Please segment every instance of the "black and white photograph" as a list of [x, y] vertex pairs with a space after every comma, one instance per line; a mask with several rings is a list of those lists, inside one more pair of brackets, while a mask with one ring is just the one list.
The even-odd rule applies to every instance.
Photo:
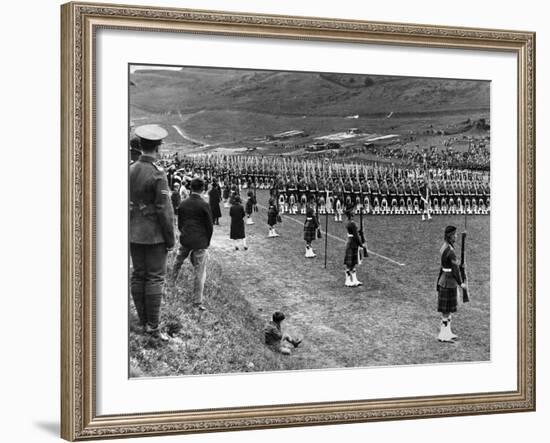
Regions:
[[490, 175], [491, 171], [490, 82], [471, 79], [422, 78], [321, 72], [300, 72], [130, 64], [129, 71], [129, 213], [130, 288], [129, 377], [148, 377], [472, 362], [490, 361]]

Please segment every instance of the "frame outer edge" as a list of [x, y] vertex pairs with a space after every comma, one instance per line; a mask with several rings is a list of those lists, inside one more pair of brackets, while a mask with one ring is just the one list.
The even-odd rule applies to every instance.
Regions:
[[75, 395], [76, 391], [75, 376], [75, 351], [74, 328], [75, 324], [74, 307], [74, 258], [75, 250], [74, 227], [74, 151], [76, 147], [74, 141], [74, 106], [75, 94], [74, 69], [75, 58], [73, 50], [75, 45], [74, 28], [74, 11], [71, 4], [63, 4], [61, 8], [61, 116], [61, 227], [61, 288], [61, 399], [61, 416], [60, 437], [66, 440], [74, 442], [77, 426], [74, 419], [76, 403]]
[[61, 250], [61, 267], [62, 271], [61, 280], [61, 429], [61, 437], [72, 442], [74, 435], [74, 424], [72, 418], [72, 412], [74, 408], [74, 380], [73, 373], [74, 351], [74, 342], [72, 338], [72, 329], [73, 321], [72, 308], [73, 304], [72, 277], [73, 271], [71, 259], [73, 253], [72, 232], [72, 189], [73, 177], [71, 169], [72, 151], [73, 146], [72, 139], [74, 128], [72, 123], [74, 86], [72, 75], [74, 62], [72, 51], [74, 44], [74, 37], [72, 33], [72, 9], [70, 5], [61, 5], [61, 12], [61, 137], [61, 237], [62, 241]]
[[536, 301], [536, 32], [531, 32], [527, 43], [530, 48], [529, 58], [527, 62], [527, 81], [530, 85], [529, 95], [527, 99], [530, 106], [527, 112], [529, 121], [528, 130], [528, 145], [531, 151], [530, 165], [531, 167], [531, 175], [528, 180], [532, 187], [531, 192], [531, 202], [532, 206], [530, 215], [531, 219], [529, 225], [531, 228], [530, 239], [531, 245], [530, 252], [530, 264], [529, 268], [531, 281], [531, 306], [530, 318], [531, 330], [529, 334], [531, 341], [531, 374], [529, 374], [532, 382], [530, 386], [531, 410], [536, 412]]
[[[91, 56], [86, 45], [86, 15], [112, 16], [114, 7], [121, 10], [126, 17], [133, 19], [132, 6], [74, 2], [61, 6], [61, 191], [61, 270], [61, 437], [70, 441], [103, 438], [177, 434], [329, 424], [466, 415], [535, 410], [535, 189], [535, 33], [525, 32], [444, 28], [435, 26], [352, 22], [335, 19], [343, 28], [330, 28], [334, 32], [367, 34], [388, 32], [408, 41], [418, 32], [432, 42], [447, 42], [450, 47], [460, 46], [462, 41], [503, 42], [503, 47], [497, 49], [496, 42], [492, 50], [509, 50], [518, 54], [519, 94], [518, 149], [519, 171], [519, 237], [520, 281], [519, 314], [523, 322], [518, 333], [518, 398], [502, 399], [493, 404], [489, 397], [476, 408], [467, 401], [437, 406], [413, 405], [412, 409], [399, 406], [373, 414], [367, 410], [300, 412], [288, 415], [275, 413], [264, 416], [210, 417], [197, 421], [182, 420], [177, 412], [175, 420], [153, 414], [148, 418], [116, 416], [111, 424], [94, 415], [92, 363], [90, 359], [93, 343], [88, 317], [92, 307], [88, 292], [95, 290], [89, 281], [94, 271], [86, 261], [94, 250], [89, 238], [93, 198], [85, 194], [93, 188], [90, 155], [86, 150], [91, 135], [86, 127], [89, 121], [89, 83], [86, 57]], [[165, 8], [160, 17], [192, 22], [199, 17], [209, 26], [217, 26], [234, 16], [228, 23], [233, 26], [284, 27], [299, 30], [302, 25], [305, 35], [317, 27], [321, 30], [331, 19], [316, 19], [304, 17], [266, 16], [233, 12], [178, 10]], [[157, 7], [138, 7], [149, 19], [158, 20]]]

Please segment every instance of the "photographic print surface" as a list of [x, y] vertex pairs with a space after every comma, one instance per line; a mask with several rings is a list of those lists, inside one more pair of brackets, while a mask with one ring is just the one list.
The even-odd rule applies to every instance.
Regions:
[[355, 74], [140, 65], [129, 65], [129, 325], [129, 377], [175, 376], [490, 361], [490, 82], [478, 80], [380, 76]]

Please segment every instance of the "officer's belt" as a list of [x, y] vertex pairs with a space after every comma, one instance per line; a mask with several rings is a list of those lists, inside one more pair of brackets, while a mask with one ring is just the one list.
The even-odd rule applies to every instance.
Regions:
[[448, 272], [448, 273], [452, 272], [452, 269], [448, 268], [442, 268], [443, 273], [444, 272]]
[[156, 207], [155, 203], [149, 204], [140, 203], [136, 205], [134, 202], [131, 202], [131, 207], [132, 209], [136, 208], [140, 211], [142, 215], [146, 215], [155, 214], [156, 212]]

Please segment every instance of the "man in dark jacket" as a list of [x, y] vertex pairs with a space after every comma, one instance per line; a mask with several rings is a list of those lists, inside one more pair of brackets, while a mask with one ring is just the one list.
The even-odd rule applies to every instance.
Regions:
[[172, 281], [176, 281], [179, 271], [185, 259], [189, 256], [194, 269], [194, 280], [193, 303], [199, 310], [205, 310], [203, 303], [203, 295], [206, 273], [207, 250], [209, 246], [213, 232], [213, 220], [210, 205], [202, 198], [201, 194], [204, 190], [205, 184], [201, 178], [194, 178], [190, 185], [191, 193], [189, 197], [182, 201], [178, 209], [178, 227], [180, 231], [180, 247], [174, 265], [172, 276]]
[[162, 339], [168, 339], [160, 330], [159, 323], [162, 292], [166, 268], [167, 251], [173, 248], [175, 242], [174, 229], [174, 215], [166, 175], [162, 168], [155, 164], [159, 147], [168, 133], [161, 127], [154, 124], [137, 127], [134, 134], [139, 137], [142, 154], [137, 161], [130, 166], [130, 249], [132, 260], [131, 292], [140, 322], [144, 327], [146, 332]]

